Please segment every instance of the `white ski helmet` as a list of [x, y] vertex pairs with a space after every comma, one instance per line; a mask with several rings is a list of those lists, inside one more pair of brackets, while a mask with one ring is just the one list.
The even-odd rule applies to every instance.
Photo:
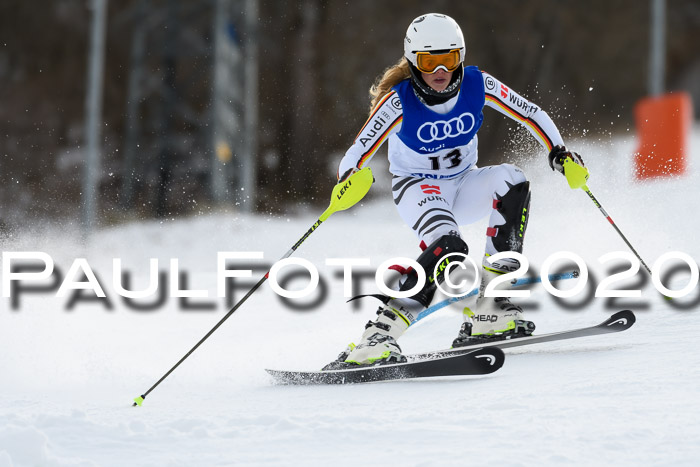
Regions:
[[427, 71], [419, 63], [420, 55], [427, 56], [426, 52], [441, 51], [445, 53], [456, 50], [454, 60], [458, 60], [457, 65], [463, 63], [465, 58], [465, 43], [463, 33], [455, 20], [445, 14], [429, 13], [418, 17], [412, 21], [407, 30], [404, 42], [404, 55], [412, 65], [421, 71], [430, 73], [439, 68], [443, 68], [447, 71], [453, 71], [456, 66], [451, 69], [444, 65], [439, 64], [432, 70]]

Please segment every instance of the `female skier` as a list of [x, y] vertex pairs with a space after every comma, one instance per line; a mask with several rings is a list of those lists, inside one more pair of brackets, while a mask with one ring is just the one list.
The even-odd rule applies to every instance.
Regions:
[[[351, 344], [328, 368], [358, 364], [370, 364], [406, 361], [396, 341], [423, 308], [429, 306], [436, 289], [436, 283], [445, 280], [439, 275], [450, 253], [468, 254], [467, 245], [460, 236], [459, 226], [472, 223], [490, 213], [481, 281], [475, 310], [465, 309], [465, 321], [453, 343], [454, 347], [467, 345], [482, 339], [502, 339], [531, 334], [535, 324], [523, 320], [522, 309], [507, 298], [484, 298], [484, 288], [493, 278], [518, 268], [519, 260], [512, 258], [489, 262], [488, 257], [500, 252], [522, 252], [530, 201], [529, 183], [521, 170], [511, 163], [477, 168], [477, 133], [483, 121], [482, 108], [488, 106], [524, 125], [548, 152], [550, 167], [564, 173], [563, 164], [567, 158], [583, 166], [580, 156], [567, 150], [557, 128], [546, 113], [492, 76], [474, 66], [464, 66], [465, 42], [461, 29], [454, 20], [446, 15], [432, 13], [418, 17], [409, 25], [404, 41], [404, 55], [396, 65], [386, 70], [376, 84], [370, 89], [372, 110], [368, 119], [339, 165], [338, 180], [342, 181], [366, 165], [387, 138], [393, 197], [400, 215], [418, 238], [423, 252], [417, 260], [429, 277], [437, 267], [438, 277], [429, 278], [417, 294], [402, 299], [383, 297], [376, 321], [369, 321], [358, 345]], [[408, 270], [399, 290], [411, 290], [418, 282], [416, 271]]]

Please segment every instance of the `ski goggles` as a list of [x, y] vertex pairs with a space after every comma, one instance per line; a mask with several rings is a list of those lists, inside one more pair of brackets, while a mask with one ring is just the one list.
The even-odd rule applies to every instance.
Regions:
[[443, 67], [448, 72], [454, 71], [459, 67], [461, 62], [460, 58], [460, 49], [453, 49], [445, 53], [434, 53], [422, 51], [416, 52], [416, 67], [420, 72], [431, 74], [436, 72], [438, 68]]

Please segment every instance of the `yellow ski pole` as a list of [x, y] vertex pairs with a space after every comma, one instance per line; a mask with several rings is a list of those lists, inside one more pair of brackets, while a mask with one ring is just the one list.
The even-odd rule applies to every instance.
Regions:
[[[280, 260], [284, 259], [292, 255], [301, 244], [326, 220], [334, 213], [350, 208], [362, 199], [368, 192], [374, 180], [370, 167], [366, 167], [352, 175], [346, 180], [336, 185], [333, 190], [329, 207], [323, 212], [319, 218], [309, 229]], [[238, 301], [216, 325], [201, 339], [172, 367], [154, 384], [143, 394], [134, 399], [133, 406], [141, 406], [145, 398], [181, 364], [233, 314], [267, 279], [269, 275], [269, 270], [246, 294], [242, 299]]]
[[581, 188], [587, 195], [617, 232], [650, 275], [652, 274], [651, 270], [613, 220], [587, 186], [587, 182], [590, 174], [587, 168], [576, 163], [568, 157], [563, 163], [564, 174], [571, 189], [576, 189]]

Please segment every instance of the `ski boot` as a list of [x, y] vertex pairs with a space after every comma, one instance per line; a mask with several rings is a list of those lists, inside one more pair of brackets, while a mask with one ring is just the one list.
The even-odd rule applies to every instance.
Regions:
[[519, 262], [514, 259], [508, 259], [495, 264], [486, 265], [486, 260], [484, 263], [479, 294], [476, 305], [476, 313], [468, 308], [464, 308], [464, 321], [457, 337], [453, 342], [453, 348], [526, 336], [531, 335], [535, 328], [534, 322], [523, 320], [523, 312], [521, 308], [513, 303], [506, 297], [484, 297], [484, 289], [489, 282], [496, 277], [519, 268]]
[[378, 318], [374, 321], [369, 321], [366, 325], [359, 344], [356, 345], [352, 343], [341, 353], [335, 361], [325, 366], [322, 370], [343, 369], [359, 365], [378, 365], [390, 363], [402, 363], [407, 361], [396, 341], [410, 325], [412, 315], [407, 309], [400, 305], [399, 300], [388, 300], [387, 304], [381, 305], [377, 311]]

